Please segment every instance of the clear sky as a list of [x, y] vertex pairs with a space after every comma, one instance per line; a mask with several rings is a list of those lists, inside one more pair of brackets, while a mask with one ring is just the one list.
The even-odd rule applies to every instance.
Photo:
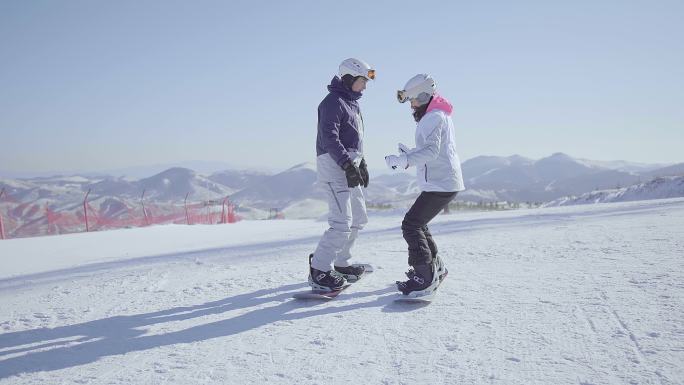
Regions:
[[463, 160], [479, 155], [521, 155], [538, 158], [560, 151], [576, 157], [603, 160], [622, 159], [643, 162], [684, 162], [684, 5], [684, 1], [579, 0], [575, 1], [448, 1], [442, 2], [396, 1], [46, 1], [0, 0], [0, 171], [98, 170], [190, 160], [226, 161], [233, 164], [280, 169], [315, 159], [316, 109], [341, 59], [360, 57], [377, 69], [377, 79], [369, 85], [360, 102], [366, 125], [366, 151], [370, 168], [383, 167], [383, 156], [396, 151], [396, 142], [413, 143], [414, 124], [407, 104], [396, 103], [395, 94], [413, 74], [426, 71], [435, 77], [439, 91], [453, 102], [459, 154]]

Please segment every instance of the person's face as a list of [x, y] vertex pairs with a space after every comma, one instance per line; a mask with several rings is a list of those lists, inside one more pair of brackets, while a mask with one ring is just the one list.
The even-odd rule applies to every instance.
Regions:
[[367, 79], [363, 77], [357, 77], [353, 84], [352, 85], [352, 91], [357, 92], [363, 92], [366, 88]]
[[417, 100], [418, 99], [410, 99], [411, 107], [411, 108], [415, 110], [417, 108], [421, 106]]

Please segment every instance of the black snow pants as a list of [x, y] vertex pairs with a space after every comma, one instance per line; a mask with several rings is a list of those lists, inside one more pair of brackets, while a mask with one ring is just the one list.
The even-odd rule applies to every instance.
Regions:
[[403, 236], [408, 244], [408, 250], [409, 256], [408, 261], [409, 265], [414, 266], [432, 263], [433, 257], [437, 255], [437, 247], [429, 231], [427, 224], [442, 211], [457, 194], [457, 192], [422, 192], [406, 214], [402, 223], [402, 228]]

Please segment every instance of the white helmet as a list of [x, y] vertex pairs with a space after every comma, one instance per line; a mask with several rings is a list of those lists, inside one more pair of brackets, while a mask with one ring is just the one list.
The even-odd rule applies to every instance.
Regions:
[[348, 74], [354, 77], [362, 76], [369, 80], [375, 79], [375, 70], [370, 67], [367, 63], [359, 59], [350, 58], [345, 60], [340, 64], [339, 69], [339, 77], [342, 78], [343, 76]]
[[436, 85], [434, 79], [428, 74], [418, 74], [409, 80], [406, 84], [403, 90], [397, 91], [397, 98], [400, 103], [403, 103], [410, 99], [416, 99], [421, 105], [427, 103], [434, 94], [436, 89]]

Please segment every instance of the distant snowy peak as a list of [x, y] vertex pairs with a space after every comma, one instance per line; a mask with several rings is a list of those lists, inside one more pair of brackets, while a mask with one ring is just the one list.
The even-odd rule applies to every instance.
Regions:
[[684, 197], [684, 176], [672, 176], [668, 177], [659, 177], [648, 182], [636, 184], [628, 187], [617, 189], [595, 191], [583, 194], [577, 197], [568, 197], [560, 198], [546, 204], [545, 206], [560, 206], [584, 204], [612, 202], [617, 202], [671, 198]]
[[651, 177], [670, 176], [679, 176], [684, 175], [684, 162], [676, 164], [650, 171], [642, 175]]
[[178, 167], [174, 167], [166, 170], [150, 177], [146, 178], [140, 180], [140, 184], [144, 186], [147, 185], [153, 186], [163, 184], [168, 184], [170, 180], [177, 183], [180, 182], [185, 182], [193, 179], [197, 176], [196, 172], [190, 169]]
[[534, 163], [534, 160], [518, 155], [515, 155], [506, 157], [496, 156], [479, 156], [470, 159], [462, 163], [463, 170], [466, 175], [466, 178], [470, 177], [474, 177], [492, 172], [496, 170], [512, 167], [523, 167]]
[[166, 170], [149, 178], [142, 179], [135, 184], [137, 188], [150, 193], [151, 197], [162, 200], [174, 200], [183, 198], [186, 194], [190, 194], [195, 199], [211, 199], [221, 195], [226, 196], [232, 194], [234, 190], [213, 181], [206, 177], [199, 175], [194, 170], [178, 167]]
[[310, 162], [305, 162], [296, 165], [285, 171], [283, 172], [289, 172], [301, 170], [316, 171], [316, 166], [314, 163]]
[[237, 191], [241, 190], [257, 183], [259, 183], [271, 176], [271, 174], [257, 171], [237, 170], [225, 170], [211, 174], [208, 179], [221, 184]]
[[647, 172], [669, 166], [669, 164], [652, 164], [632, 162], [620, 160], [612, 161], [604, 161], [584, 159], [576, 159], [579, 161], [590, 166], [626, 172], [639, 173]]
[[529, 164], [535, 161], [532, 160], [532, 159], [521, 156], [516, 154], [511, 156], [506, 157], [506, 158], [510, 163], [511, 164]]
[[79, 184], [88, 183], [92, 183], [93, 179], [94, 178], [90, 178], [78, 175], [67, 176], [61, 176], [40, 177], [31, 179], [36, 182], [46, 183], [61, 184], [69, 184], [74, 183]]
[[524, 164], [529, 164], [534, 162], [534, 160], [529, 158], [524, 157], [516, 154], [511, 156], [503, 157], [505, 156], [490, 156], [484, 155], [475, 157], [463, 162], [464, 165], [468, 165], [472, 167], [482, 167], [486, 168], [506, 166]]
[[320, 192], [315, 187], [317, 177], [315, 167], [310, 163], [302, 163], [277, 174], [263, 178], [262, 180], [242, 190], [231, 196], [231, 199], [236, 202], [242, 204], [252, 205], [259, 208], [276, 207], [282, 207], [287, 206], [297, 201], [309, 198], [320, 197]]
[[5, 188], [5, 193], [9, 194], [14, 190], [26, 189], [30, 189], [35, 187], [35, 185], [29, 181], [25, 181], [17, 179], [0, 178], [0, 191]]
[[540, 159], [535, 161], [534, 164], [538, 166], [543, 165], [565, 166], [600, 169], [603, 168], [590, 163], [582, 161], [564, 153], [558, 152], [546, 157]]
[[564, 153], [556, 153], [548, 157], [537, 160], [534, 165], [539, 176], [544, 179], [551, 180], [558, 179], [559, 177], [570, 178], [602, 170], [601, 168], [586, 164]]
[[535, 201], [540, 202], [553, 200], [565, 196], [577, 195], [594, 190], [606, 189], [633, 184], [642, 181], [650, 180], [653, 176], [670, 175], [677, 170], [670, 168], [648, 174], [644, 174], [608, 168], [597, 162], [575, 158], [560, 151], [549, 156], [537, 160], [533, 160], [516, 155], [508, 157], [482, 156], [463, 162], [462, 167], [467, 189], [473, 194], [460, 194], [465, 199], [477, 199], [478, 194], [484, 199], [514, 201]]
[[621, 171], [626, 172], [638, 172], [642, 173], [671, 166], [667, 164], [652, 164], [632, 162], [619, 160], [615, 161], [602, 161], [579, 158], [575, 158], [565, 153], [558, 152], [546, 157], [536, 160], [517, 155], [507, 156], [478, 156], [463, 162], [463, 166], [469, 168], [473, 171], [483, 173], [496, 168], [515, 166], [542, 165], [569, 165], [582, 166], [587, 168], [596, 170], [600, 169]]
[[574, 158], [564, 153], [560, 152], [556, 152], [549, 156], [541, 159], [536, 162], [539, 162], [544, 161], [559, 162], [563, 163], [567, 162], [572, 163], [578, 163], [578, 161]]

